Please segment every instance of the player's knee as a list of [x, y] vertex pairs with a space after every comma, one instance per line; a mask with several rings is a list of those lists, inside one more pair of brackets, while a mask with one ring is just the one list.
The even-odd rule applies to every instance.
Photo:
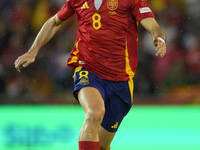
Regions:
[[105, 110], [103, 109], [99, 110], [101, 109], [93, 109], [95, 110], [90, 110], [86, 112], [86, 117], [85, 118], [86, 122], [88, 122], [94, 124], [101, 124], [102, 121], [104, 116]]

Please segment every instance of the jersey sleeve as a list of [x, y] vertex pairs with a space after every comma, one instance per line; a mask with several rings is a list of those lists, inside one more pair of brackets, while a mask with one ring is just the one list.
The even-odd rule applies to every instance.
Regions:
[[70, 17], [74, 14], [74, 10], [72, 6], [71, 5], [71, 0], [67, 0], [64, 6], [59, 10], [57, 14], [58, 18], [62, 21], [64, 21]]
[[[155, 18], [154, 14], [153, 13], [149, 7], [147, 1], [148, 0], [137, 0], [136, 3], [132, 4], [134, 3], [131, 3], [131, 12], [134, 17], [139, 21], [143, 20], [141, 19], [150, 18]], [[132, 2], [133, 2], [133, 0], [129, 0]]]

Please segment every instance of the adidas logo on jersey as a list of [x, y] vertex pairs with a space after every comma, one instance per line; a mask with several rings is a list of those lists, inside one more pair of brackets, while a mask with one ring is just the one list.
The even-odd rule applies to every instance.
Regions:
[[89, 7], [86, 1], [81, 8], [82, 9], [88, 9]]
[[118, 128], [118, 122], [115, 122], [117, 123], [113, 126], [110, 127], [115, 129]]

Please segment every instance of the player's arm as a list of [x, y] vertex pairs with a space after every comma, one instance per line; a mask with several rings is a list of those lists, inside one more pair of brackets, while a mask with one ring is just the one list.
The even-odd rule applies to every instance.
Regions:
[[147, 18], [140, 21], [140, 22], [143, 27], [150, 33], [152, 37], [153, 43], [156, 47], [156, 52], [157, 50], [156, 56], [160, 55], [162, 58], [166, 53], [166, 36], [164, 32], [160, 27], [154, 18]]
[[34, 62], [35, 60], [35, 58], [39, 51], [42, 47], [43, 46], [53, 37], [60, 27], [62, 23], [62, 21], [58, 19], [57, 15], [54, 16], [47, 20], [39, 32], [36, 38], [31, 47], [28, 51], [28, 52], [19, 57], [18, 58], [15, 62], [15, 67], [18, 72], [20, 72], [20, 69], [24, 67], [27, 67], [29, 64]]

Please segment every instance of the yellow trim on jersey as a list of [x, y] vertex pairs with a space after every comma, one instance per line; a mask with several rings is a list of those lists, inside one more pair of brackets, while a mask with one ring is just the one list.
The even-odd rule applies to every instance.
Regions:
[[77, 62], [78, 58], [76, 55], [78, 54], [76, 53], [79, 53], [78, 45], [80, 40], [80, 37], [79, 39], [76, 43], [76, 51], [75, 51], [72, 53], [76, 56], [73, 56], [70, 62], [67, 63], [70, 64]]
[[79, 71], [84, 67], [82, 66], [78, 66], [77, 68], [76, 66], [75, 73]]
[[134, 86], [133, 79], [130, 79], [128, 82], [130, 93], [131, 97], [131, 101], [133, 104], [133, 96]]
[[79, 66], [75, 68], [74, 74], [73, 77], [75, 81], [75, 76], [76, 72], [80, 71], [83, 67], [84, 66]]
[[77, 56], [73, 56], [71, 60], [68, 64], [71, 64], [77, 62], [78, 58]]
[[125, 53], [126, 57], [126, 72], [129, 76], [129, 80], [128, 83], [131, 96], [131, 100], [133, 104], [133, 93], [134, 87], [133, 78], [135, 74], [132, 70], [130, 64], [129, 56], [127, 44], [127, 39], [126, 41]]

